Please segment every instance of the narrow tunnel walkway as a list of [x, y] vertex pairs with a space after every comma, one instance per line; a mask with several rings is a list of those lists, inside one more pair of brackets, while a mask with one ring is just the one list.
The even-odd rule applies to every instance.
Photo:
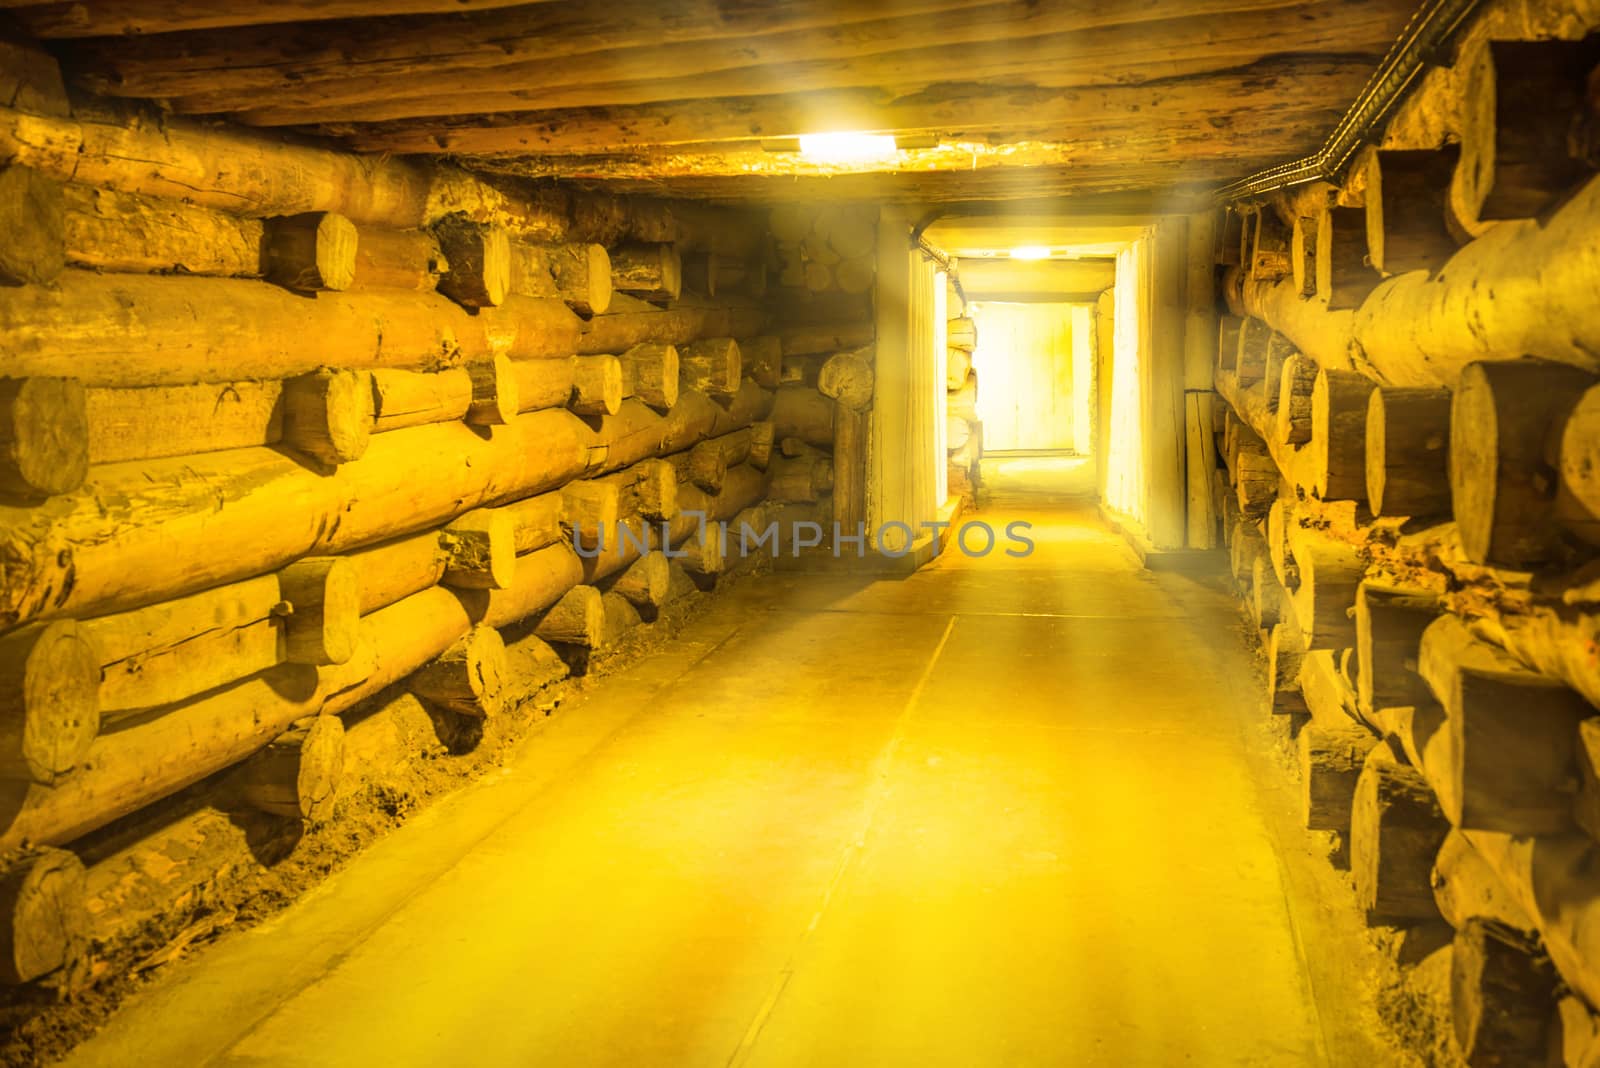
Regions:
[[498, 778], [462, 791], [370, 850], [292, 910], [195, 958], [134, 1000], [71, 1064], [120, 1063], [136, 1048], [145, 1063], [686, 1065], [1347, 1064], [1355, 1034], [1369, 1030], [1319, 959], [1348, 956], [1360, 935], [1309, 894], [1287, 839], [1287, 782], [1269, 782], [1251, 666], [1224, 598], [1185, 578], [1152, 575], [1083, 508], [1024, 514], [997, 506], [981, 519], [1034, 522], [1032, 557], [967, 559], [954, 552], [906, 581], [778, 574], [744, 585], [667, 648], [560, 713]]

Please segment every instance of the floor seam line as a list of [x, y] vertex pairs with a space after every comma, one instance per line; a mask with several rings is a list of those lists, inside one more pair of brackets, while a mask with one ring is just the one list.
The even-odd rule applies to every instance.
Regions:
[[846, 844], [838, 864], [809, 923], [796, 942], [768, 995], [741, 1040], [727, 1061], [728, 1068], [736, 1068], [747, 1060], [794, 973], [799, 956], [818, 927], [836, 891], [846, 877], [869, 834], [882, 800], [881, 784], [905, 734], [906, 727], [948, 643], [959, 618], [959, 614], [950, 614], [948, 622], [926, 665], [908, 696], [904, 708], [896, 720], [890, 738], [869, 772], [869, 791], [860, 828]]

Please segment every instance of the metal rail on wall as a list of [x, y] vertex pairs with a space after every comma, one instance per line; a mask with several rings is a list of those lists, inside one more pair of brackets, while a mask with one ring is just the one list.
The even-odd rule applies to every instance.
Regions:
[[1217, 199], [1224, 204], [1263, 197], [1278, 190], [1315, 181], [1337, 181], [1354, 156], [1392, 112], [1405, 93], [1430, 64], [1437, 64], [1464, 21], [1480, 6], [1481, 0], [1430, 0], [1419, 9], [1356, 100], [1318, 152], [1303, 159], [1264, 170], [1217, 191]]

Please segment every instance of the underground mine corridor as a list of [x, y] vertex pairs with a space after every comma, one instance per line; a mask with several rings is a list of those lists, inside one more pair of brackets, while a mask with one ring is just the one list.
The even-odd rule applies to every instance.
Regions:
[[0, 0], [0, 1061], [21, 1065], [1080, 1066], [1600, 1066], [1600, 313], [1600, 7], [1587, 0], [612, 0]]

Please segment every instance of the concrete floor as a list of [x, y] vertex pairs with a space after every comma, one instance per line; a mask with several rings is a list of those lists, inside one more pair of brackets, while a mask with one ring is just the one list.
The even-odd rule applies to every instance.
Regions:
[[997, 501], [981, 517], [997, 525], [1029, 518], [1039, 548], [1029, 559], [946, 557], [907, 580], [774, 574], [721, 599], [678, 643], [609, 681], [535, 735], [505, 772], [432, 807], [273, 921], [207, 949], [140, 994], [69, 1063], [104, 1064], [955, 1065], [1273, 1065], [1389, 1063], [1368, 1038], [1372, 1024], [1350, 964], [1366, 951], [1349, 902], [1334, 899], [1292, 819], [1291, 786], [1264, 747], [1258, 687], [1226, 599], [1180, 576], [1147, 574], [1086, 507], [1040, 513]]

